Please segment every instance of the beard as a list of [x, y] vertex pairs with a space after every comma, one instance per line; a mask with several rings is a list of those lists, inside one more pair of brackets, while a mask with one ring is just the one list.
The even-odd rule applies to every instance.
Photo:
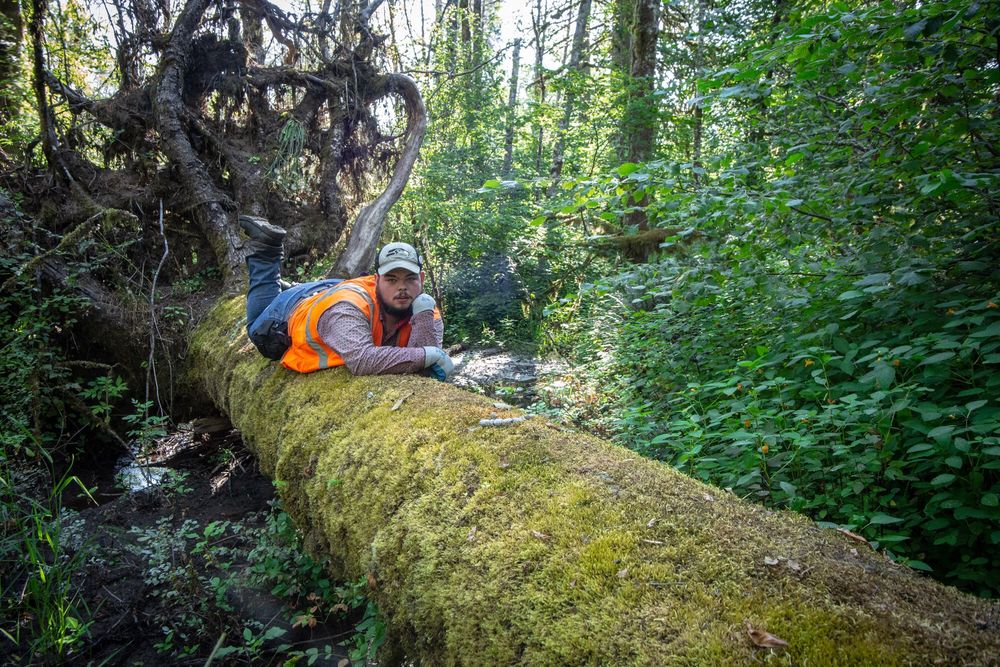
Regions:
[[396, 307], [388, 303], [384, 300], [379, 292], [375, 292], [381, 309], [392, 316], [401, 319], [412, 317], [412, 299], [410, 305], [404, 308]]

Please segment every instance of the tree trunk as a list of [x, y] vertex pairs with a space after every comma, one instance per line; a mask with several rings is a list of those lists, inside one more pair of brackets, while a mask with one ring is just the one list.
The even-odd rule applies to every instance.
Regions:
[[[644, 163], [651, 159], [654, 151], [657, 125], [656, 101], [652, 94], [656, 79], [656, 61], [659, 26], [659, 0], [624, 0], [620, 4], [620, 22], [628, 22], [629, 69], [627, 73], [626, 101], [621, 130], [624, 162]], [[642, 231], [650, 228], [645, 210], [650, 201], [646, 194], [637, 204], [637, 209], [624, 215], [624, 226]], [[627, 254], [629, 260], [640, 263], [648, 260], [648, 253]]]
[[591, 0], [580, 0], [570, 55], [565, 74], [568, 78], [563, 114], [558, 127], [556, 141], [553, 151], [552, 165], [550, 169], [550, 183], [547, 194], [551, 197], [556, 193], [564, 164], [564, 158], [566, 138], [576, 102], [576, 89], [579, 83], [573, 78], [582, 72], [580, 66], [583, 51], [585, 46], [587, 26], [591, 8]]
[[[481, 426], [497, 410], [487, 398], [416, 376], [352, 377], [341, 368], [300, 376], [260, 357], [246, 339], [242, 323], [244, 300], [223, 301], [196, 331], [191, 346], [192, 376], [243, 433], [265, 472], [280, 481], [284, 507], [304, 532], [311, 551], [331, 557], [335, 576], [353, 580], [366, 575], [394, 643], [414, 662], [427, 665], [750, 664], [776, 659], [784, 664], [993, 664], [1000, 651], [1000, 604], [963, 594], [894, 563], [856, 540], [789, 512], [773, 512], [604, 441], [534, 418], [505, 426]], [[787, 648], [760, 648], [771, 640], [765, 632], [787, 642]]]
[[515, 128], [517, 101], [517, 94], [520, 58], [521, 39], [515, 39], [514, 44], [512, 70], [507, 109], [507, 115], [505, 131], [505, 149], [503, 165], [501, 171], [502, 176], [506, 178], [511, 172], [513, 160], [513, 144]]
[[0, 117], [11, 118], [17, 107], [16, 97], [12, 95], [13, 91], [12, 85], [20, 70], [20, 49], [23, 36], [23, 26], [18, 0], [0, 0]]
[[[534, 84], [537, 105], [536, 114], [542, 114], [546, 96], [543, 60], [545, 45], [545, 26], [544, 22], [546, 14], [543, 7], [542, 0], [536, 0], [534, 10], [532, 14], [532, 26], [534, 38], [535, 57], [534, 68], [535, 79]], [[539, 119], [534, 127], [535, 143], [535, 174], [542, 175], [542, 161], [544, 146], [544, 124]]]

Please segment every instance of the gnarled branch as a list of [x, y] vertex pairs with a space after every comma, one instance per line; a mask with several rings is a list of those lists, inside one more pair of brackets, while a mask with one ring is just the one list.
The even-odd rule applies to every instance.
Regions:
[[336, 263], [330, 275], [354, 277], [365, 274], [373, 262], [377, 245], [388, 211], [402, 193], [417, 157], [426, 129], [427, 118], [425, 104], [413, 79], [401, 74], [392, 74], [386, 76], [376, 88], [371, 103], [389, 94], [397, 94], [402, 98], [407, 116], [406, 142], [387, 186], [375, 200], [363, 207], [353, 225], [347, 247]]

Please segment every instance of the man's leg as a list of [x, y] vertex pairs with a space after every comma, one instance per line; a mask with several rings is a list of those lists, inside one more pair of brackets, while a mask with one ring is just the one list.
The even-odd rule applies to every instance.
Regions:
[[250, 253], [247, 257], [249, 280], [247, 299], [247, 322], [248, 328], [264, 310], [281, 292], [279, 280], [282, 255], [282, 241], [286, 230], [269, 223], [263, 218], [243, 215], [239, 219], [240, 225], [250, 238]]

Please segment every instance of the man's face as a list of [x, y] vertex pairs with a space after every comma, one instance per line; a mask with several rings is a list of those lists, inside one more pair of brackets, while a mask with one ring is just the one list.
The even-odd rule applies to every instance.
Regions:
[[404, 268], [397, 268], [383, 275], [379, 275], [377, 281], [377, 292], [382, 308], [392, 315], [399, 317], [410, 315], [413, 299], [422, 293], [422, 285], [423, 275], [412, 272]]

